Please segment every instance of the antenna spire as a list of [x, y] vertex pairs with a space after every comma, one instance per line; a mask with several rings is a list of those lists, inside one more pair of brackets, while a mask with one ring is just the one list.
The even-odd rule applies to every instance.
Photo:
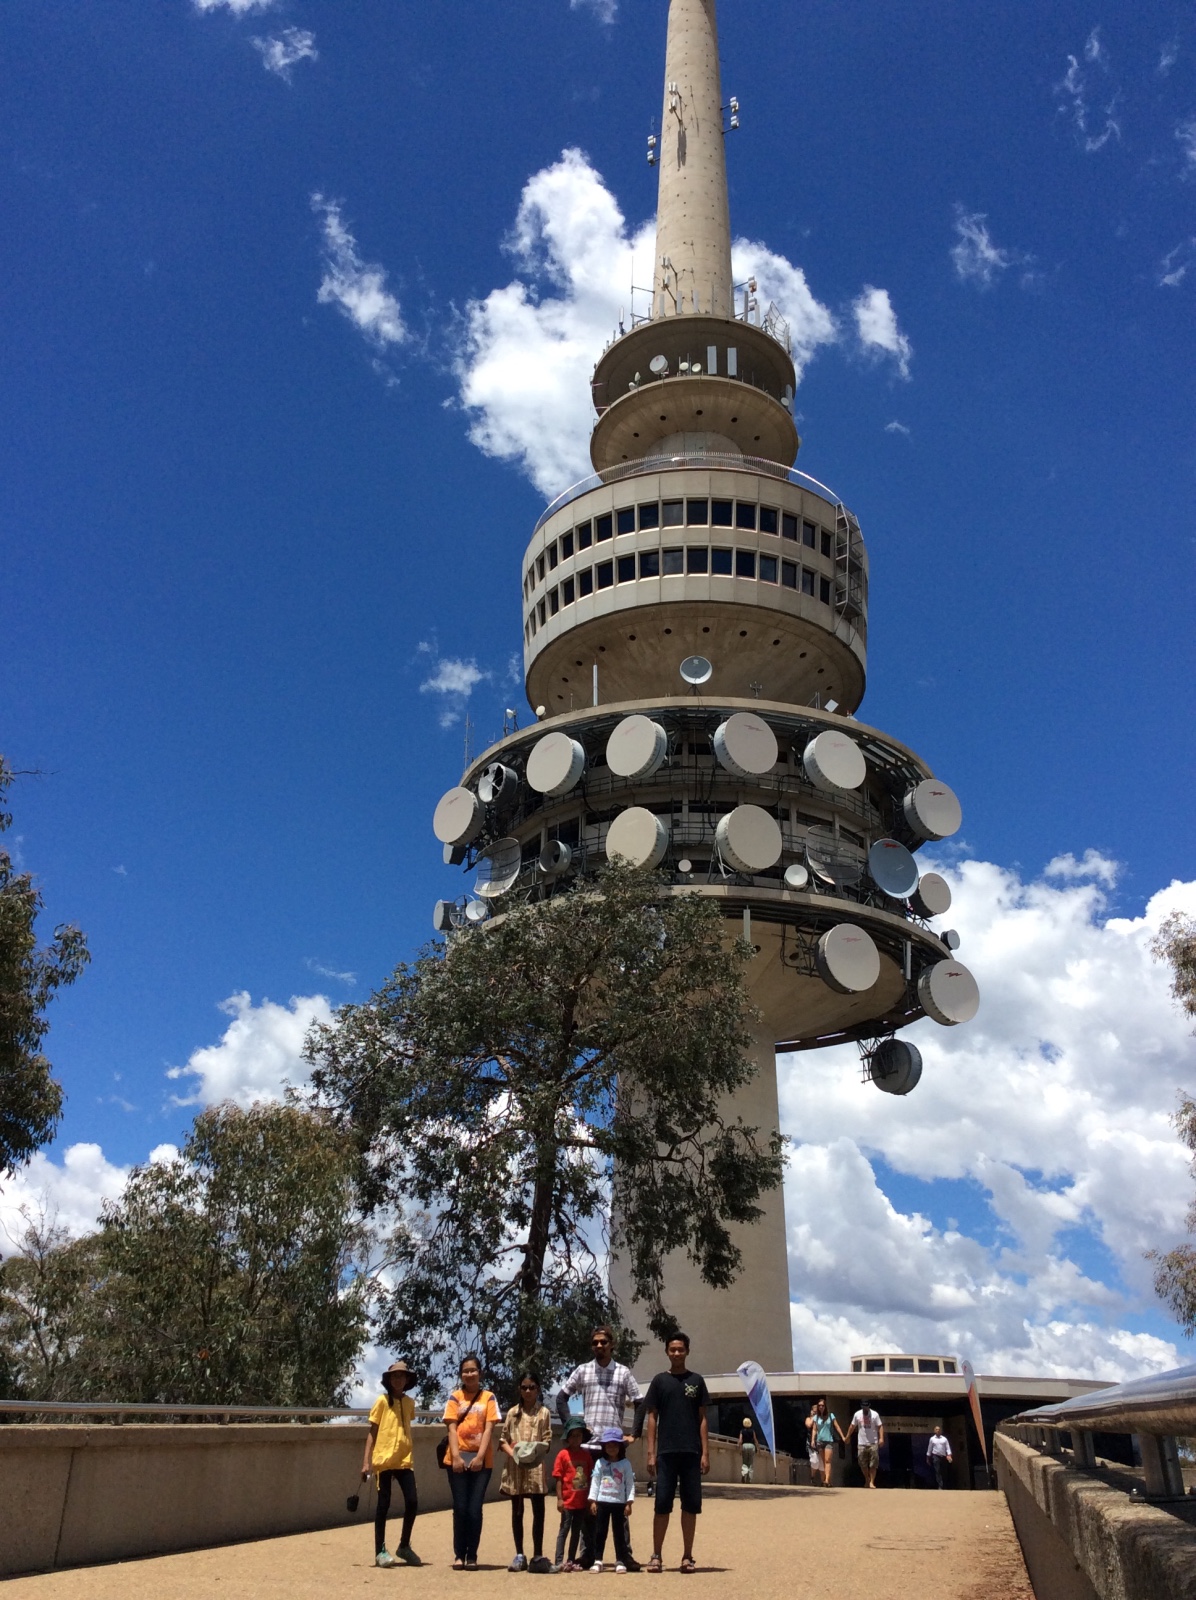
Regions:
[[734, 316], [729, 217], [715, 0], [671, 0], [668, 21], [664, 106], [660, 144], [654, 304], [654, 317], [700, 313], [730, 318]]

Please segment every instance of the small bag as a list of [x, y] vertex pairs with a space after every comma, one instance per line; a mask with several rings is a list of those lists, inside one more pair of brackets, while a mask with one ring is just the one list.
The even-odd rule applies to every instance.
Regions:
[[549, 1445], [544, 1441], [520, 1441], [513, 1446], [513, 1461], [517, 1467], [526, 1469], [535, 1467], [547, 1456]]

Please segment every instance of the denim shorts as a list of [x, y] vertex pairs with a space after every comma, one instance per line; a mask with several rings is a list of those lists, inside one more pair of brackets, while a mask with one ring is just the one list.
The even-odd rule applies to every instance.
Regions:
[[699, 1454], [691, 1452], [667, 1452], [659, 1455], [657, 1462], [656, 1479], [655, 1510], [656, 1514], [669, 1514], [673, 1509], [677, 1490], [680, 1489], [681, 1508], [683, 1513], [698, 1514], [702, 1511], [702, 1483]]

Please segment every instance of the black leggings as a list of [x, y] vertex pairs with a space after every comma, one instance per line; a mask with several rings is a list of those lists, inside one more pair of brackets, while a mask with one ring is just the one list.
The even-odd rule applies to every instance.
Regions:
[[378, 1474], [378, 1490], [375, 1517], [375, 1541], [376, 1553], [384, 1550], [386, 1541], [386, 1523], [390, 1508], [392, 1491], [392, 1480], [397, 1479], [404, 1499], [404, 1513], [399, 1546], [404, 1547], [409, 1545], [414, 1522], [418, 1513], [418, 1504], [415, 1474], [412, 1469], [403, 1469], [395, 1471], [384, 1471]]
[[526, 1497], [516, 1496], [511, 1498], [512, 1531], [515, 1550], [517, 1554], [523, 1554], [524, 1540], [524, 1498], [530, 1499], [532, 1510], [533, 1559], [541, 1557], [543, 1553], [543, 1544], [545, 1525], [545, 1495], [530, 1495]]
[[593, 1555], [595, 1561], [601, 1561], [604, 1555], [608, 1530], [613, 1533], [616, 1561], [621, 1564], [625, 1563], [630, 1555], [625, 1504], [598, 1502], [595, 1517]]

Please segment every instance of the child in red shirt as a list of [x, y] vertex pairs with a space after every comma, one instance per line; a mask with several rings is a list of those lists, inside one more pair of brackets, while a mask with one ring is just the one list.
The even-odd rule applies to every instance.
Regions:
[[[573, 1421], [566, 1429], [563, 1446], [554, 1463], [552, 1476], [556, 1483], [557, 1503], [560, 1522], [552, 1573], [581, 1570], [577, 1560], [578, 1544], [585, 1528], [588, 1515], [589, 1484], [593, 1466], [593, 1455], [582, 1447], [590, 1436], [582, 1421]], [[565, 1556], [567, 1537], [569, 1542], [567, 1562]]]

